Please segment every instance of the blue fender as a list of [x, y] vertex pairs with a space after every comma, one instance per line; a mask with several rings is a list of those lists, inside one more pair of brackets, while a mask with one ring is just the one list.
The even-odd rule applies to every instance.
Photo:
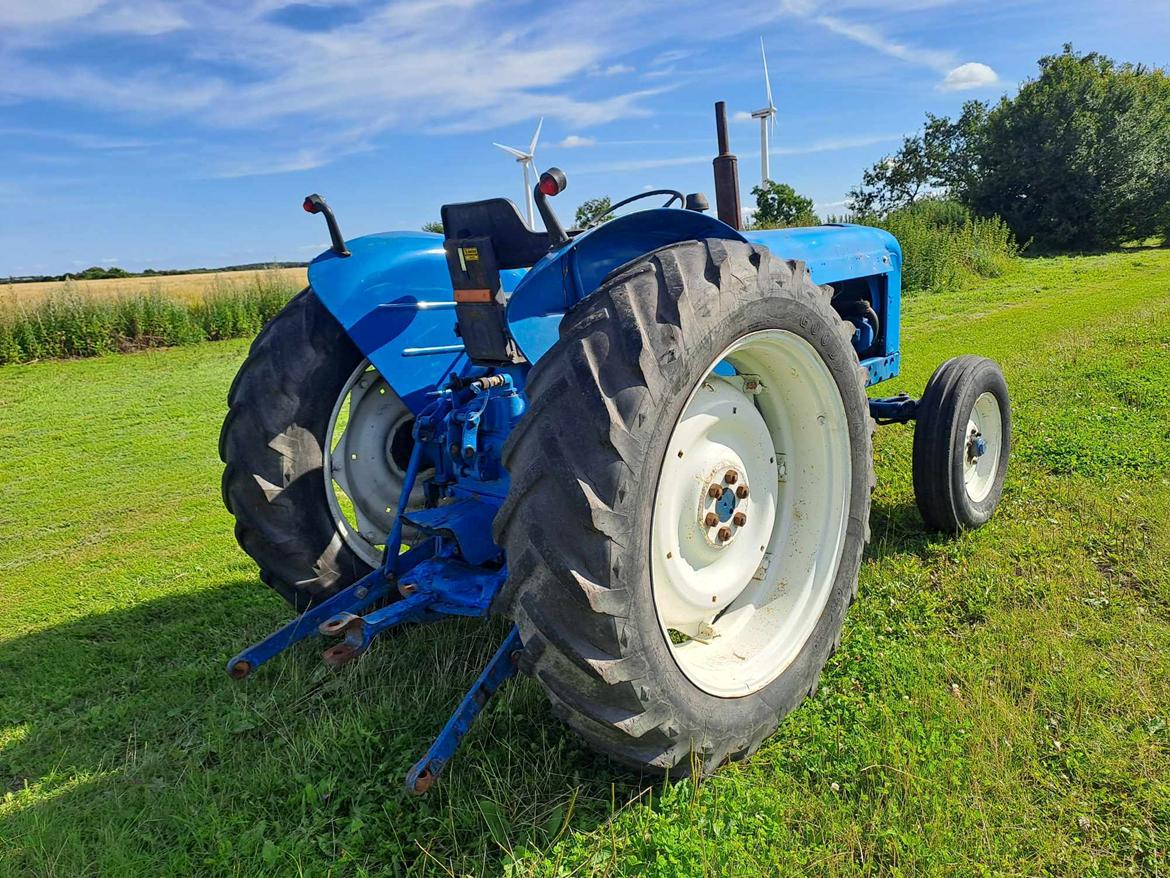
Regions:
[[712, 238], [745, 241], [741, 234], [720, 221], [694, 211], [659, 208], [632, 213], [613, 219], [575, 238], [537, 263], [518, 285], [508, 304], [508, 322], [513, 335], [525, 355], [535, 363], [559, 338], [559, 322], [569, 309], [600, 286], [604, 278], [614, 269], [651, 251], [680, 241]]
[[[422, 232], [390, 232], [357, 238], [346, 242], [352, 256], [342, 257], [330, 249], [316, 258], [308, 268], [309, 283], [320, 300], [345, 329], [359, 349], [391, 384], [407, 406], [417, 415], [428, 403], [427, 393], [437, 387], [452, 371], [462, 374], [470, 368], [456, 333], [453, 293], [444, 253], [442, 235]], [[524, 271], [506, 271], [501, 274], [505, 290], [513, 290]]]

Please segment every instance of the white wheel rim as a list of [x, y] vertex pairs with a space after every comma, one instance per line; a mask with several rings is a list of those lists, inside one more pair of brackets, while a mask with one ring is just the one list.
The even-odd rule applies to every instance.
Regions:
[[[742, 336], [713, 361], [689, 398], [668, 444], [656, 492], [651, 529], [651, 576], [656, 613], [677, 665], [693, 684], [716, 697], [738, 697], [755, 692], [772, 682], [791, 664], [811, 635], [832, 591], [847, 530], [851, 473], [849, 426], [841, 396], [829, 369], [814, 348], [798, 335], [782, 330], [766, 330]], [[723, 489], [746, 488], [747, 497], [728, 497]], [[722, 479], [729, 469], [737, 473], [734, 485]], [[706, 514], [714, 512], [719, 523], [709, 528]], [[718, 499], [709, 494], [711, 484], [721, 487]], [[734, 512], [744, 513], [743, 525], [735, 525]], [[721, 540], [719, 530], [725, 526], [730, 533]]]
[[998, 400], [992, 392], [984, 392], [976, 400], [970, 413], [963, 441], [964, 486], [969, 499], [976, 503], [983, 502], [991, 492], [999, 465], [1002, 448], [1002, 418]]
[[368, 565], [375, 567], [381, 563], [386, 536], [391, 528], [405, 468], [401, 449], [393, 449], [394, 439], [413, 422], [413, 416], [383, 377], [367, 360], [363, 360], [353, 372], [340, 393], [329, 419], [323, 452], [323, 469], [327, 500], [336, 526], [346, 545]]

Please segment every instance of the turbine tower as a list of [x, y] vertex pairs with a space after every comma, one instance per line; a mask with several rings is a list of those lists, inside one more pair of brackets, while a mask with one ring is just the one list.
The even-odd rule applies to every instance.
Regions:
[[533, 161], [535, 151], [543, 122], [543, 116], [539, 121], [527, 151], [524, 151], [497, 143], [492, 144], [513, 156], [522, 167], [524, 191], [524, 203], [526, 207], [527, 222], [530, 228], [535, 228], [534, 218], [533, 186], [529, 176], [538, 176]]
[[761, 185], [765, 185], [770, 179], [769, 144], [770, 130], [773, 130], [778, 109], [774, 106], [763, 39], [761, 35], [760, 43], [766, 91], [767, 106], [753, 112], [751, 116], [760, 120], [761, 128]]

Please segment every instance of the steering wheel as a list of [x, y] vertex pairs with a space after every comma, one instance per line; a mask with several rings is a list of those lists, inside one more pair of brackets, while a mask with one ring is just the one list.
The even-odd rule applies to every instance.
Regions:
[[677, 190], [665, 189], [656, 189], [636, 194], [611, 205], [609, 210], [603, 215], [586, 224], [585, 229], [591, 228], [599, 224], [602, 219], [609, 216], [618, 209], [638, 200], [659, 195], [669, 195], [668, 200], [661, 206], [664, 208], [668, 207], [676, 201], [681, 205], [685, 204], [685, 196]]

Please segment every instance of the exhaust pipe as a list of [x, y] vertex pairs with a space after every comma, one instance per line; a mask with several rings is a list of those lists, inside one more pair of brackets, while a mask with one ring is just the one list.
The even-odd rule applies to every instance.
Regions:
[[716, 124], [719, 154], [713, 161], [717, 214], [719, 219], [736, 230], [742, 229], [742, 218], [738, 174], [737, 157], [730, 152], [725, 101], [720, 101], [715, 104]]

